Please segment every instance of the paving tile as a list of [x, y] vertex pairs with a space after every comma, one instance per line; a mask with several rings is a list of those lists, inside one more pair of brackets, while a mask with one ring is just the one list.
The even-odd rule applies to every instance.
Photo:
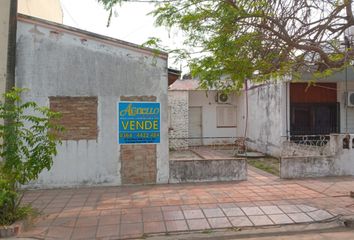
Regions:
[[260, 206], [261, 209], [264, 213], [268, 215], [273, 214], [283, 214], [283, 212], [276, 206]]
[[163, 212], [163, 214], [165, 221], [174, 220], [179, 220], [184, 219], [184, 215], [183, 215], [182, 211], [166, 211], [168, 212]]
[[100, 215], [101, 213], [101, 211], [95, 210], [82, 210], [80, 213], [79, 217], [96, 217]]
[[260, 215], [264, 215], [264, 214], [260, 208], [258, 207], [241, 207], [242, 211], [245, 212], [246, 215], [251, 216]]
[[218, 217], [216, 218], [208, 218], [208, 221], [212, 228], [227, 228], [232, 227], [231, 223], [229, 221], [226, 217]]
[[177, 211], [181, 210], [180, 207], [181, 206], [164, 206], [160, 208], [163, 210], [161, 211]]
[[142, 209], [140, 208], [130, 208], [128, 209], [122, 209], [121, 212], [122, 215], [139, 214], [143, 213], [142, 212]]
[[120, 227], [120, 235], [122, 238], [126, 238], [141, 237], [143, 233], [143, 224], [141, 223], [122, 223]]
[[143, 213], [144, 215], [144, 213], [155, 212], [161, 212], [161, 208], [159, 207], [146, 207], [148, 208], [144, 208], [142, 209]]
[[181, 208], [183, 210], [196, 210], [200, 209], [200, 206], [195, 204], [192, 204], [188, 205], [182, 205]]
[[219, 217], [223, 217], [225, 216], [221, 209], [217, 208], [213, 208], [209, 209], [203, 209], [203, 211], [206, 217], [209, 218]]
[[187, 222], [190, 230], [201, 230], [210, 229], [210, 225], [208, 223], [206, 219], [188, 219]]
[[164, 223], [163, 221], [160, 221], [156, 222], [144, 222], [144, 233], [162, 233], [166, 232], [166, 228]]
[[218, 203], [219, 207], [223, 209], [223, 210], [226, 209], [232, 208], [236, 208], [238, 206], [234, 203], [219, 203], [219, 205]]
[[315, 211], [319, 209], [306, 205], [301, 204], [299, 205], [295, 205], [304, 212], [306, 212]]
[[124, 223], [137, 223], [142, 222], [142, 215], [138, 213], [132, 213], [130, 214], [125, 214], [121, 215], [121, 222]]
[[199, 210], [185, 210], [183, 211], [186, 219], [193, 219], [204, 218], [204, 215], [202, 211], [198, 209]]
[[98, 217], [79, 217], [76, 223], [77, 228], [78, 227], [84, 227], [97, 226], [98, 222]]
[[99, 225], [113, 225], [117, 224], [116, 225], [120, 223], [120, 215], [109, 215], [107, 216], [101, 216], [99, 220]]
[[314, 220], [310, 218], [307, 214], [303, 213], [291, 213], [293, 214], [288, 214], [288, 216], [296, 223], [300, 223], [311, 222]]
[[239, 208], [237, 207], [233, 207], [235, 208], [224, 208], [223, 210], [226, 216], [230, 217], [237, 216], [243, 216], [245, 215], [243, 211]]
[[54, 219], [51, 225], [54, 226], [70, 227], [74, 227], [76, 223], [77, 219], [76, 217], [56, 217], [58, 218]]
[[119, 235], [119, 225], [103, 225], [105, 226], [100, 226], [98, 227], [96, 237], [99, 238], [103, 238], [118, 239]]
[[73, 231], [73, 228], [65, 227], [60, 227], [54, 226], [49, 228], [47, 233], [46, 238], [66, 239], [68, 239], [70, 238]]
[[256, 216], [249, 216], [249, 218], [254, 225], [257, 226], [273, 225], [274, 224], [268, 216], [264, 215], [258, 215]]
[[92, 226], [90, 227], [76, 227], [73, 232], [71, 240], [72, 239], [95, 239], [96, 235], [96, 233], [97, 227]]
[[163, 217], [162, 212], [150, 212], [146, 213], [143, 213], [143, 220], [144, 222], [153, 221], [163, 221]]
[[165, 222], [168, 233], [169, 232], [184, 231], [188, 231], [188, 227], [186, 221], [184, 220], [177, 220], [173, 221], [167, 221]]
[[274, 215], [268, 215], [269, 218], [276, 224], [288, 224], [295, 223], [285, 214], [276, 214]]
[[302, 211], [299, 208], [294, 205], [279, 205], [278, 207], [285, 213], [299, 213]]
[[237, 217], [229, 217], [230, 223], [231, 221], [232, 226], [237, 227], [244, 227], [253, 226], [253, 224], [249, 219], [248, 217], [244, 216], [241, 216]]
[[328, 219], [334, 217], [331, 214], [326, 211], [322, 210], [319, 210], [315, 211], [306, 213], [313, 219], [317, 221], [320, 221]]

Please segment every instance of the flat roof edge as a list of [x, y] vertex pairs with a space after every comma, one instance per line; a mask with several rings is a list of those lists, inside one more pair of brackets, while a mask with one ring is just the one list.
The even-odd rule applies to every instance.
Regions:
[[158, 50], [150, 48], [140, 46], [140, 45], [128, 42], [114, 38], [98, 34], [84, 30], [69, 26], [57, 23], [42, 19], [18, 13], [17, 17], [18, 21], [19, 21], [41, 25], [41, 26], [51, 28], [60, 31], [64, 31], [76, 35], [94, 40], [103, 42], [109, 44], [118, 46], [139, 52], [158, 57], [164, 59], [168, 59], [168, 53]]

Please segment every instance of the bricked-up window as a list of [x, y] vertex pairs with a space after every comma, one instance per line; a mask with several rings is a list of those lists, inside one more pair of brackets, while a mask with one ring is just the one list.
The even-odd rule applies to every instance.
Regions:
[[217, 127], [220, 128], [227, 128], [236, 127], [236, 107], [234, 106], [218, 106], [216, 107], [217, 121]]
[[97, 139], [98, 132], [97, 123], [97, 108], [98, 102], [97, 97], [63, 97], [50, 97], [50, 109], [57, 112], [61, 112], [61, 118], [57, 122], [65, 128], [64, 132], [59, 134], [59, 138], [62, 140], [84, 140]]

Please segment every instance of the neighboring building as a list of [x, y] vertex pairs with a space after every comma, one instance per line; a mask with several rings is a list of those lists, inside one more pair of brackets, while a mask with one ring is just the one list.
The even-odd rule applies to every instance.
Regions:
[[[349, 68], [346, 80], [344, 72], [335, 74], [331, 77], [321, 80], [317, 80], [314, 85], [309, 86], [308, 80], [291, 82], [291, 80], [274, 82], [248, 88], [248, 126], [247, 134], [248, 146], [256, 150], [261, 151], [274, 156], [280, 156], [284, 140], [297, 138], [304, 135], [328, 135], [332, 133], [354, 133], [354, 109], [353, 104], [348, 104], [348, 95], [346, 94], [354, 91], [354, 79], [349, 76], [354, 76], [353, 68]], [[239, 110], [245, 112], [245, 97], [242, 96]], [[308, 75], [306, 78], [310, 79]]]
[[237, 124], [240, 120], [237, 112], [239, 97], [235, 94], [225, 95], [215, 90], [202, 90], [198, 89], [198, 80], [178, 80], [170, 86], [168, 91], [169, 97], [169, 127], [170, 149], [186, 148], [189, 146], [194, 146], [220, 144], [233, 144], [238, 133]]
[[58, 23], [63, 23], [63, 13], [61, 5], [60, 0], [18, 0], [18, 13], [35, 17], [39, 18]]
[[[41, 173], [39, 179], [34, 184], [42, 187], [65, 186], [72, 186], [84, 184], [106, 184], [111, 185], [157, 183], [167, 183], [169, 178], [167, 93], [168, 83], [167, 54], [162, 52], [157, 54], [156, 51], [133, 44], [70, 27], [23, 15], [18, 16], [16, 83], [18, 87], [31, 89], [22, 96], [24, 101], [35, 101], [40, 105], [49, 107], [62, 113], [61, 123], [67, 130], [61, 135], [62, 145], [58, 146], [58, 154], [54, 160], [54, 164], [51, 170]], [[160, 138], [160, 143], [154, 144], [122, 145], [118, 144], [118, 116], [117, 105], [118, 101], [138, 101], [157, 102], [161, 103]]]
[[[335, 74], [327, 79], [319, 80], [313, 85], [309, 86], [307, 82], [311, 79], [308, 75], [303, 77], [308, 80], [291, 82], [291, 79], [280, 81], [270, 81], [266, 83], [251, 86], [237, 94], [230, 94], [227, 105], [217, 101], [217, 91], [206, 91], [198, 90], [198, 80], [180, 80], [171, 85], [169, 89], [170, 131], [170, 148], [175, 148], [196, 144], [213, 144], [208, 137], [214, 138], [213, 143], [220, 137], [232, 137], [243, 138], [246, 130], [246, 142], [248, 149], [261, 152], [278, 157], [281, 155], [283, 141], [294, 139], [304, 135], [328, 135], [332, 133], [354, 133], [354, 101], [350, 105], [347, 93], [354, 92], [354, 79], [349, 76], [354, 76], [353, 68], [350, 68], [347, 73], [343, 72]], [[188, 137], [197, 139], [187, 141]], [[221, 126], [220, 122], [224, 122], [225, 126]]]

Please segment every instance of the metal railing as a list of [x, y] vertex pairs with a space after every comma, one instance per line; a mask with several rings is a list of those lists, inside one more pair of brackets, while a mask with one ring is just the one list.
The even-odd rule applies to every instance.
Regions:
[[296, 135], [289, 138], [289, 139], [283, 142], [281, 155], [284, 156], [303, 156], [301, 157], [331, 155], [330, 146], [329, 147], [330, 135]]

